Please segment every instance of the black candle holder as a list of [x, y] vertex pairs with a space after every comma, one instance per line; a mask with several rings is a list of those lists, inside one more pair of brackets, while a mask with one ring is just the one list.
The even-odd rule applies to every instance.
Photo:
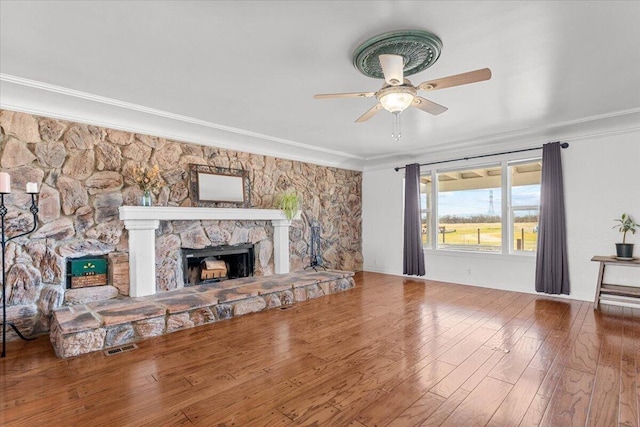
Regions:
[[6, 269], [5, 254], [6, 244], [10, 241], [29, 234], [33, 232], [37, 227], [37, 218], [38, 208], [36, 204], [36, 194], [31, 192], [31, 206], [29, 210], [33, 215], [33, 227], [28, 231], [11, 237], [7, 239], [5, 233], [5, 217], [8, 212], [4, 202], [4, 197], [6, 193], [0, 193], [0, 206], [1, 228], [2, 235], [1, 235], [2, 263], [2, 311], [3, 315], [2, 322], [2, 350], [1, 357], [4, 358], [6, 354], [6, 332], [7, 326], [11, 327], [22, 340], [33, 340], [36, 338], [25, 337], [12, 322], [6, 322]]

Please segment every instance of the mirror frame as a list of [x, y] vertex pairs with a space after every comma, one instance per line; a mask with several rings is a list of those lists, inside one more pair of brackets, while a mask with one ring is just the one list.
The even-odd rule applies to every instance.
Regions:
[[[189, 164], [189, 170], [190, 174], [189, 187], [190, 197], [194, 206], [201, 207], [226, 207], [228, 206], [250, 208], [250, 183], [249, 174], [246, 170], [194, 164]], [[242, 181], [242, 201], [236, 201], [222, 200], [214, 195], [203, 199], [200, 194], [200, 180], [203, 175], [207, 175], [208, 180], [216, 176], [235, 177]]]

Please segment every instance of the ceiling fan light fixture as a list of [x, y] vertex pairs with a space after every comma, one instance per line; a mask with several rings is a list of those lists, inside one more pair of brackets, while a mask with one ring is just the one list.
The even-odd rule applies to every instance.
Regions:
[[442, 41], [432, 33], [419, 30], [402, 30], [385, 33], [367, 40], [359, 46], [353, 54], [353, 63], [357, 70], [366, 76], [374, 78], [384, 78], [385, 84], [376, 92], [320, 94], [313, 95], [316, 99], [362, 97], [375, 97], [379, 102], [354, 121], [360, 124], [370, 119], [379, 111], [383, 109], [393, 114], [394, 126], [392, 137], [396, 142], [401, 138], [400, 125], [400, 115], [405, 109], [412, 107], [432, 115], [438, 115], [448, 111], [446, 107], [418, 95], [418, 90], [428, 91], [437, 90], [488, 80], [491, 78], [491, 70], [486, 68], [426, 81], [416, 86], [404, 77], [424, 70], [434, 64], [439, 58], [442, 48]]
[[392, 113], [399, 113], [403, 111], [407, 108], [413, 103], [414, 97], [411, 93], [403, 92], [396, 92], [394, 93], [389, 93], [380, 97], [379, 101], [384, 109]]
[[417, 90], [413, 86], [404, 84], [400, 86], [388, 86], [384, 87], [375, 94], [377, 98], [384, 109], [392, 113], [400, 113], [412, 105], [417, 94]]

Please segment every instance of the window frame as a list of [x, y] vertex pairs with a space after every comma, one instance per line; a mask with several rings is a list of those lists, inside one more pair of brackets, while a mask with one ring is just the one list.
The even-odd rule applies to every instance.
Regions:
[[520, 159], [514, 160], [506, 160], [507, 187], [508, 191], [507, 198], [508, 200], [507, 209], [509, 217], [508, 220], [508, 239], [505, 243], [507, 250], [505, 253], [513, 255], [522, 256], [535, 257], [537, 251], [530, 251], [518, 250], [514, 248], [515, 236], [515, 221], [514, 208], [523, 209], [530, 209], [537, 208], [539, 216], [540, 206], [540, 200], [538, 200], [538, 205], [524, 205], [514, 206], [512, 202], [512, 174], [508, 172], [510, 167], [536, 162], [542, 162], [542, 156], [538, 156], [531, 158]]
[[[427, 231], [431, 231], [433, 227], [434, 203], [433, 195], [431, 193], [431, 198], [427, 197], [425, 209], [422, 209], [422, 194], [426, 194], [421, 192], [420, 195], [420, 207], [421, 229], [422, 227], [422, 214], [426, 215], [428, 225]], [[423, 242], [423, 249], [428, 248], [433, 245], [432, 232], [426, 233], [427, 242]], [[421, 171], [420, 176], [427, 176], [431, 177], [431, 191], [433, 191], [433, 177], [430, 170], [429, 172], [423, 173]], [[421, 231], [421, 239], [423, 235]]]
[[[514, 246], [514, 226], [515, 226], [511, 193], [511, 186], [512, 182], [510, 170], [511, 166], [542, 161], [541, 155], [535, 156], [520, 157], [504, 156], [490, 162], [482, 162], [472, 163], [467, 161], [451, 166], [440, 168], [436, 165], [421, 172], [421, 175], [431, 175], [431, 234], [428, 239], [430, 244], [424, 244], [424, 251], [445, 254], [454, 254], [474, 256], [510, 256], [530, 258], [536, 256], [536, 251], [517, 251]], [[439, 174], [449, 172], [486, 167], [501, 167], [501, 203], [500, 207], [502, 228], [502, 239], [500, 251], [490, 251], [486, 250], [470, 251], [448, 248], [439, 248], [437, 243], [439, 218]], [[526, 206], [532, 209], [536, 206]], [[522, 209], [523, 205], [515, 208]], [[540, 209], [539, 203], [536, 208]]]

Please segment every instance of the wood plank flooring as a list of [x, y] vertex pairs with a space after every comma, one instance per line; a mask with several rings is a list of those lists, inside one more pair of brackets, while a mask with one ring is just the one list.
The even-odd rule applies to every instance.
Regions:
[[110, 426], [296, 426], [300, 425], [369, 427], [378, 426], [638, 426], [640, 390], [640, 311], [605, 305], [594, 313], [591, 303], [369, 273], [357, 273], [355, 289], [305, 302], [285, 310], [275, 309], [166, 335], [140, 343], [136, 350], [112, 356], [96, 353], [65, 360], [57, 359], [46, 336], [31, 342], [9, 342], [7, 358], [0, 360], [0, 426], [73, 425]]

